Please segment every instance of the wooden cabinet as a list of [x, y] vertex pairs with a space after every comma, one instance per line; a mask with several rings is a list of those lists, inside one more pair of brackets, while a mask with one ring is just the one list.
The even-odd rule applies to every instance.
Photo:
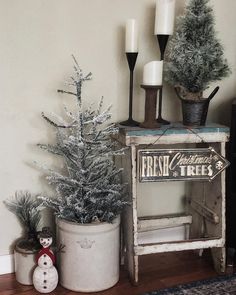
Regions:
[[[188, 194], [185, 199], [185, 205], [186, 211], [182, 214], [172, 214], [167, 216], [160, 214], [153, 216], [138, 216], [137, 208], [138, 204], [139, 167], [138, 158], [139, 150], [147, 150], [152, 149], [159, 150], [163, 149], [188, 148], [203, 148], [212, 147], [217, 152], [224, 157], [225, 155], [225, 144], [228, 140], [229, 134], [229, 127], [213, 124], [204, 127], [194, 128], [186, 127], [180, 124], [174, 124], [169, 126], [164, 126], [159, 129], [149, 129], [121, 127], [117, 139], [122, 145], [127, 147], [126, 154], [120, 163], [121, 167], [124, 167], [124, 181], [128, 183], [128, 190], [131, 206], [127, 207], [123, 217], [123, 224], [125, 251], [125, 262], [129, 272], [132, 282], [137, 285], [139, 278], [139, 256], [154, 253], [211, 248], [214, 263], [216, 270], [220, 273], [225, 272], [225, 172], [219, 173], [213, 181], [185, 181], [189, 187]], [[189, 235], [184, 239], [180, 241], [163, 241], [156, 243], [147, 243], [144, 241], [140, 242], [139, 235], [144, 230], [166, 228], [170, 228], [177, 225], [189, 226]]]

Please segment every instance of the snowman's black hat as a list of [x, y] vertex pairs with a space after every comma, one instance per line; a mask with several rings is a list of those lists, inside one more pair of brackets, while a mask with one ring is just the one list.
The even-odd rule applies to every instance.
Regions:
[[52, 237], [52, 232], [50, 228], [48, 227], [43, 227], [41, 232], [39, 232], [38, 237], [41, 238], [48, 238]]

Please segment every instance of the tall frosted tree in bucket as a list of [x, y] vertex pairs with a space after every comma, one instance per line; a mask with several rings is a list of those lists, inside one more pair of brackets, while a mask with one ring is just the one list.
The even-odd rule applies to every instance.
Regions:
[[56, 116], [54, 120], [43, 114], [43, 118], [56, 129], [56, 141], [55, 145], [40, 144], [41, 148], [61, 157], [64, 161], [65, 167], [64, 171], [60, 172], [49, 169], [47, 178], [49, 182], [56, 190], [55, 198], [41, 197], [45, 205], [53, 209], [57, 219], [58, 243], [66, 246], [60, 254], [59, 264], [60, 282], [64, 287], [75, 291], [94, 292], [109, 288], [117, 282], [119, 277], [119, 216], [127, 202], [124, 197], [124, 186], [121, 182], [120, 175], [122, 170], [117, 168], [112, 157], [124, 154], [122, 150], [110, 136], [119, 131], [114, 124], [107, 124], [111, 117], [110, 108], [103, 110], [103, 100], [99, 103], [98, 108], [94, 110], [92, 106], [85, 106], [82, 97], [82, 86], [84, 82], [91, 79], [91, 73], [85, 76], [74, 58], [74, 65], [75, 74], [72, 78], [73, 91], [67, 91], [59, 90], [60, 93], [68, 94], [76, 99], [76, 111], [70, 111], [65, 106], [65, 114], [67, 119]]
[[[183, 15], [178, 18], [176, 31], [168, 46], [166, 70], [165, 71], [167, 81], [176, 88], [177, 95], [184, 101], [188, 103], [186, 112], [190, 112], [190, 104], [200, 103], [195, 108], [195, 113], [201, 107], [207, 108], [210, 100], [214, 96], [218, 89], [214, 89], [209, 98], [203, 98], [203, 91], [208, 88], [210, 83], [221, 79], [229, 75], [230, 71], [227, 61], [224, 57], [223, 47], [217, 37], [214, 25], [214, 17], [212, 8], [209, 5], [209, 0], [190, 0]], [[198, 123], [203, 124], [206, 118], [206, 109], [205, 113]]]

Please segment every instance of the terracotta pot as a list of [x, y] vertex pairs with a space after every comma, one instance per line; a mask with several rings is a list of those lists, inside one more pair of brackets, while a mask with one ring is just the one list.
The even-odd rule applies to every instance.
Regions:
[[60, 219], [56, 219], [57, 229], [57, 244], [65, 246], [62, 253], [61, 251], [58, 258], [59, 281], [62, 286], [72, 291], [85, 292], [95, 292], [104, 290], [109, 288], [116, 284], [119, 279], [119, 258], [120, 236], [120, 231], [119, 227], [120, 223], [120, 218], [118, 217], [111, 223], [81, 224], [70, 222]]
[[24, 285], [33, 285], [33, 272], [36, 266], [35, 258], [37, 253], [37, 250], [32, 251], [30, 250], [23, 249], [16, 245], [14, 250], [15, 270], [16, 280], [20, 283]]

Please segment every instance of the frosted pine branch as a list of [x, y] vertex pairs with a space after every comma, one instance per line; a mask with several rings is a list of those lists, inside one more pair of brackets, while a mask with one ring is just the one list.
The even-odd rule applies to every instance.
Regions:
[[91, 79], [91, 74], [84, 75], [75, 59], [74, 60], [75, 64], [74, 68], [75, 74], [72, 78], [72, 84], [75, 88], [75, 91], [66, 91], [60, 90], [60, 93], [72, 95], [77, 97], [76, 110], [70, 111], [64, 106], [65, 112], [69, 122], [62, 120], [58, 116], [54, 116], [56, 121], [44, 116], [47, 122], [55, 128], [57, 132], [55, 144], [51, 145], [45, 144], [39, 144], [41, 148], [49, 152], [60, 156], [64, 161], [66, 171], [62, 173], [48, 169], [47, 172], [47, 181], [55, 188], [56, 194], [55, 199], [44, 197], [41, 198], [45, 206], [51, 207], [55, 212], [58, 217], [71, 221], [85, 223], [96, 221], [106, 221], [111, 222], [117, 215], [121, 213], [124, 207], [127, 203], [124, 197], [124, 186], [121, 182], [121, 175], [122, 169], [117, 169], [113, 161], [113, 157], [124, 154], [124, 148], [120, 149], [115, 141], [111, 140], [111, 135], [115, 134], [119, 131], [115, 124], [108, 125], [108, 121], [111, 117], [110, 106], [103, 111], [103, 97], [95, 110], [91, 105], [85, 107], [81, 98], [81, 91], [83, 82]]
[[41, 211], [42, 207], [36, 195], [32, 195], [29, 191], [16, 191], [15, 196], [8, 200], [4, 201], [6, 206], [11, 212], [15, 214], [17, 218], [23, 227], [25, 236], [27, 240], [22, 244], [25, 248], [30, 247], [34, 248], [38, 246], [37, 233], [41, 218]]

